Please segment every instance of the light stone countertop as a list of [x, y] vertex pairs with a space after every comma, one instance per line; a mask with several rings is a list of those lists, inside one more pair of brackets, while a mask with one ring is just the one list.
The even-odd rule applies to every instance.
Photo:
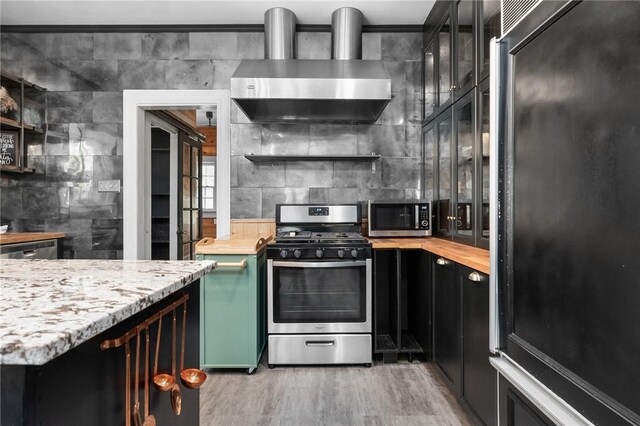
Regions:
[[216, 261], [148, 261], [96, 260], [0, 260], [0, 364], [27, 365], [42, 365], [186, 286], [216, 267]]

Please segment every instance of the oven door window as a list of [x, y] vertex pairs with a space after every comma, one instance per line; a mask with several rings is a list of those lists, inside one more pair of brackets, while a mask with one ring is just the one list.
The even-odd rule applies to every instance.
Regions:
[[366, 267], [363, 262], [278, 262], [282, 264], [290, 264], [291, 266], [273, 266], [273, 293], [274, 323], [350, 323], [366, 321]]
[[408, 230], [416, 228], [415, 223], [415, 205], [397, 204], [379, 204], [371, 206], [371, 215], [372, 229], [377, 230]]

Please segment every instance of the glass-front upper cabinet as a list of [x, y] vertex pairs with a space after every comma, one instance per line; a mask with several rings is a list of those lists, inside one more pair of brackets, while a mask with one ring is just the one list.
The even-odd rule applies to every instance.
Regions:
[[478, 179], [479, 185], [479, 191], [476, 198], [481, 201], [479, 208], [479, 221], [478, 226], [480, 230], [476, 245], [485, 248], [489, 248], [490, 216], [490, 153], [490, 112], [489, 98], [490, 96], [488, 80], [484, 80], [480, 86], [479, 105], [479, 130], [480, 138], [478, 146], [478, 157], [479, 175]]
[[472, 88], [475, 83], [475, 26], [475, 1], [463, 0], [456, 2], [456, 7], [455, 11], [456, 15], [455, 48], [455, 65], [453, 74], [455, 78], [452, 90], [455, 99], [462, 97]]
[[434, 113], [434, 109], [437, 105], [436, 103], [437, 95], [435, 85], [435, 41], [432, 41], [425, 50], [424, 53], [424, 73], [423, 78], [424, 82], [423, 84], [424, 88], [423, 105], [423, 117], [429, 117]]
[[453, 79], [453, 46], [452, 31], [453, 27], [452, 8], [449, 3], [437, 3], [439, 12], [432, 25], [435, 29], [426, 41], [423, 60], [424, 72], [423, 80], [424, 93], [423, 124], [430, 121], [452, 104]]
[[423, 199], [432, 200], [434, 199], [434, 177], [436, 144], [436, 127], [434, 121], [422, 129], [422, 147], [423, 169], [422, 171], [423, 181], [422, 189], [423, 187], [422, 197]]
[[451, 102], [452, 91], [453, 89], [451, 80], [452, 52], [451, 33], [452, 27], [450, 14], [446, 19], [439, 29], [437, 38], [438, 42], [438, 75], [437, 79], [438, 95], [437, 106], [443, 107]]
[[434, 209], [436, 213], [436, 223], [435, 227], [436, 233], [442, 236], [450, 236], [453, 229], [452, 217], [452, 205], [451, 201], [452, 191], [451, 187], [452, 181], [452, 154], [451, 150], [452, 138], [452, 115], [448, 111], [435, 120], [436, 136], [437, 159], [436, 166], [437, 167], [436, 184], [437, 191], [434, 198], [436, 201]]
[[455, 156], [453, 160], [456, 186], [454, 192], [455, 198], [454, 213], [454, 236], [473, 242], [475, 222], [474, 217], [475, 213], [474, 202], [474, 157], [476, 135], [475, 122], [474, 99], [475, 91], [472, 91], [454, 105]]
[[489, 43], [492, 38], [501, 36], [501, 25], [500, 0], [483, 0], [478, 3], [480, 22], [480, 28], [479, 59], [479, 70], [480, 80], [489, 75]]

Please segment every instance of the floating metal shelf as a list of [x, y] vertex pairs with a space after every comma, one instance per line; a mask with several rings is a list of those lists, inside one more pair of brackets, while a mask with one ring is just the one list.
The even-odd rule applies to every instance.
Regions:
[[381, 158], [381, 155], [376, 154], [368, 155], [263, 155], [245, 154], [244, 157], [253, 162], [269, 162], [292, 161], [302, 162], [313, 161], [342, 161], [365, 162], [372, 162]]

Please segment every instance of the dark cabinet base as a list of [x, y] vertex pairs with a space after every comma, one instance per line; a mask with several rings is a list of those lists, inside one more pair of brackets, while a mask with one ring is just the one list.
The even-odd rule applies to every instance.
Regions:
[[[496, 412], [497, 372], [491, 365], [489, 359], [489, 277], [462, 266], [458, 266], [458, 274], [462, 284], [463, 300], [462, 304], [463, 344], [463, 373], [462, 396], [476, 415], [487, 425], [496, 424]], [[479, 281], [473, 281], [469, 278], [479, 279]]]
[[497, 371], [490, 365], [489, 340], [489, 277], [446, 259], [433, 255], [432, 260], [433, 315], [433, 360], [442, 379], [462, 403], [469, 415], [481, 425], [495, 425], [497, 421], [496, 413], [497, 409]]
[[[101, 351], [100, 344], [103, 340], [116, 338], [137, 325], [184, 294], [189, 294], [185, 358], [184, 367], [199, 367], [199, 280], [85, 342], [68, 352], [41, 366], [1, 365], [1, 412], [0, 425], [112, 425], [125, 424], [125, 346]], [[181, 385], [182, 413], [177, 417], [171, 409], [169, 392], [157, 392], [150, 384], [150, 413], [156, 417], [158, 424], [199, 425], [199, 391], [187, 389]], [[169, 316], [164, 318], [161, 338], [159, 370], [166, 372], [171, 370], [171, 322]], [[144, 336], [143, 332], [140, 359], [140, 405], [144, 405]], [[150, 341], [150, 367], [152, 368], [156, 338], [157, 322], [151, 326]], [[135, 338], [131, 343], [131, 398], [134, 394]], [[182, 321], [178, 321], [177, 336], [181, 336]], [[134, 401], [131, 401], [132, 413]]]

